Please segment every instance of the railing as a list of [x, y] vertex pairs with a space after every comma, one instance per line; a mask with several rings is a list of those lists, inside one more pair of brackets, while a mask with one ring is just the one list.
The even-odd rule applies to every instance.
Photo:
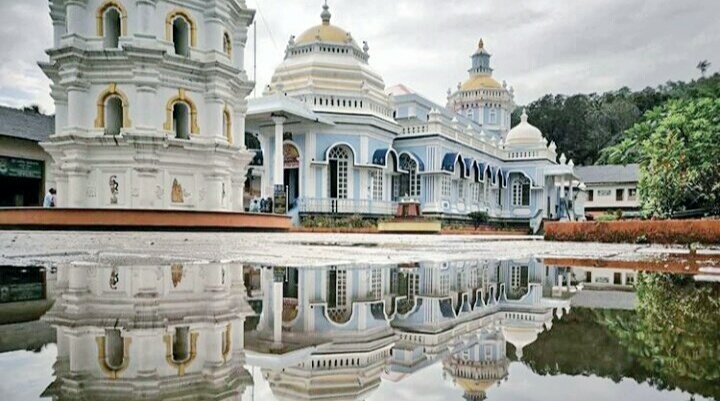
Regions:
[[386, 215], [395, 215], [397, 204], [394, 202], [357, 199], [316, 198], [302, 198], [298, 200], [301, 213], [317, 213], [340, 214]]

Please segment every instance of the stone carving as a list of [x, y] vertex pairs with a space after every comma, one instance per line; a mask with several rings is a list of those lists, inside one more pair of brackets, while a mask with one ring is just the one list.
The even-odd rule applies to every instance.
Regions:
[[109, 285], [110, 289], [115, 290], [117, 290], [119, 281], [119, 273], [117, 269], [118, 268], [113, 268], [110, 275], [109, 281]]
[[119, 183], [116, 175], [112, 175], [109, 179], [110, 197], [110, 204], [113, 205], [117, 205], [118, 203], [119, 187]]
[[171, 268], [171, 276], [173, 287], [176, 288], [181, 283], [183, 276], [183, 266], [178, 264], [174, 264]]
[[181, 203], [181, 204], [185, 202], [184, 199], [185, 195], [182, 187], [178, 181], [177, 179], [174, 179], [172, 188], [171, 199], [172, 203]]
[[157, 186], [156, 187], [155, 194], [157, 199], [160, 200], [161, 200], [164, 194], [164, 192], [163, 188], [159, 185]]
[[86, 191], [86, 194], [88, 198], [95, 198], [96, 196], [96, 191], [94, 187], [88, 187]]

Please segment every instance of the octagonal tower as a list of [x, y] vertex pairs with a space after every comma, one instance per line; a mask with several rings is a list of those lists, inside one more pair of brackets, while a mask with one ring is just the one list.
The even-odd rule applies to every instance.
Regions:
[[242, 0], [211, 0], [202, 2], [186, 0], [50, 0], [50, 11], [54, 27], [54, 46], [47, 52], [50, 60], [39, 65], [52, 82], [51, 93], [56, 105], [56, 132], [43, 146], [53, 158], [49, 181], [58, 191], [57, 206], [75, 208], [171, 209], [217, 211], [243, 211], [242, 190], [251, 155], [244, 148], [246, 97], [253, 87], [244, 70], [244, 49], [247, 38], [247, 28], [255, 15]]

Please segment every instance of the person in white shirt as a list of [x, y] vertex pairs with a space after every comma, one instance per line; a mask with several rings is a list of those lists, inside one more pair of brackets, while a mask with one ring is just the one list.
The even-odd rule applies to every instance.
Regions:
[[43, 203], [43, 207], [46, 208], [54, 208], [56, 205], [56, 191], [54, 188], [50, 188], [44, 199]]

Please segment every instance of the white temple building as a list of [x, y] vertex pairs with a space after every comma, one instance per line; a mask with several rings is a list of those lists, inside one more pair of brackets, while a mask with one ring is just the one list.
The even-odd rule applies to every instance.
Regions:
[[383, 78], [370, 66], [370, 46], [334, 24], [327, 4], [322, 7], [321, 23], [288, 40], [284, 61], [278, 66], [262, 97], [249, 100], [247, 120], [248, 142], [255, 142], [262, 157], [252, 166], [254, 182], [251, 186], [263, 197], [271, 197], [276, 187], [288, 189], [290, 207], [302, 216], [355, 214], [378, 217], [394, 214], [398, 200], [411, 198], [420, 202], [423, 214], [455, 219], [474, 211], [486, 211], [492, 219], [536, 225], [542, 218], [575, 219], [584, 214], [575, 212], [576, 182], [573, 164], [523, 115], [519, 125], [511, 128], [511, 115], [515, 108], [513, 89], [493, 78], [489, 52], [482, 40], [472, 56], [468, 80], [449, 93], [447, 105], [439, 105], [402, 85], [386, 88]]

